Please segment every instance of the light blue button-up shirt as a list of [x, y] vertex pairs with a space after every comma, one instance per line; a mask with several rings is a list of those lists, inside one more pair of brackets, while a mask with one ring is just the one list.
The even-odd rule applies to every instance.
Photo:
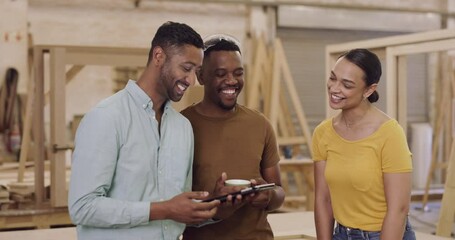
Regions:
[[69, 210], [72, 221], [77, 224], [78, 239], [162, 239], [177, 240], [186, 225], [170, 220], [149, 221], [150, 203], [167, 200], [185, 191], [191, 191], [193, 152], [194, 139], [191, 125], [187, 119], [173, 109], [169, 101], [165, 104], [160, 133], [150, 97], [131, 79], [124, 89], [99, 103], [96, 107], [86, 114], [80, 124], [76, 135], [69, 194]]

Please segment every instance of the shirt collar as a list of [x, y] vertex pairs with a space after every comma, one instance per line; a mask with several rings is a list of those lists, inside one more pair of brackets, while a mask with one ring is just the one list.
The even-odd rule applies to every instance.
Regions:
[[126, 87], [125, 88], [132, 97], [134, 101], [137, 106], [143, 109], [145, 109], [150, 105], [151, 108], [153, 104], [150, 97], [146, 94], [144, 90], [143, 90], [137, 85], [136, 81], [130, 79], [127, 83]]
[[[126, 87], [125, 88], [129, 93], [132, 97], [138, 107], [145, 109], [149, 106], [153, 111], [153, 103], [151, 99], [145, 92], [145, 91], [138, 86], [135, 80], [130, 79], [127, 83]], [[165, 104], [164, 111], [165, 111], [171, 107], [171, 101], [167, 100]]]

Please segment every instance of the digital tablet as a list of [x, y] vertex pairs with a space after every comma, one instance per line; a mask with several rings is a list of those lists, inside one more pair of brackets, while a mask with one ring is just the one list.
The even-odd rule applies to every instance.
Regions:
[[232, 195], [235, 198], [236, 195], [241, 195], [243, 196], [248, 195], [252, 193], [268, 190], [275, 188], [275, 183], [270, 183], [266, 184], [263, 184], [245, 188], [239, 191], [216, 197], [204, 200], [201, 202], [209, 202], [215, 200], [220, 200], [222, 203], [227, 201], [227, 199], [228, 195]]

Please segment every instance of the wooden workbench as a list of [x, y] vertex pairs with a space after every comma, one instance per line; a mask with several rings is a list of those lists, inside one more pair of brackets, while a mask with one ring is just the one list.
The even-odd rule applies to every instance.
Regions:
[[[316, 232], [313, 217], [314, 216], [313, 212], [292, 212], [290, 213], [281, 213], [269, 214], [268, 219], [274, 233], [276, 240], [295, 240], [316, 239]], [[59, 240], [63, 239], [68, 240], [77, 240], [76, 227], [70, 227], [68, 228], [58, 228], [48, 229], [30, 230], [18, 231], [0, 232], [0, 240], [19, 239], [50, 240]], [[448, 238], [427, 234], [425, 233], [416, 232], [416, 240], [447, 240]]]

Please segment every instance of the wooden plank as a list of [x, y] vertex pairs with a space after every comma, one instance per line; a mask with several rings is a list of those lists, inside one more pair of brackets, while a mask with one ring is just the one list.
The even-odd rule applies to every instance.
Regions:
[[275, 43], [275, 48], [277, 49], [276, 54], [280, 56], [279, 59], [281, 62], [281, 69], [283, 72], [284, 81], [291, 99], [291, 102], [293, 106], [298, 119], [298, 122], [303, 133], [303, 136], [306, 140], [306, 144], [308, 145], [308, 149], [311, 157], [312, 155], [311, 140], [311, 133], [309, 129], [305, 115], [298, 95], [294, 81], [291, 74], [287, 60], [284, 54], [284, 50], [280, 39], [277, 39]]
[[280, 146], [287, 145], [305, 144], [307, 144], [307, 141], [305, 137], [301, 136], [295, 136], [293, 137], [279, 137], [278, 136], [277, 141]]
[[400, 55], [404, 55], [417, 54], [435, 52], [442, 51], [446, 51], [455, 49], [455, 38], [451, 38], [453, 39], [440, 40], [436, 41], [431, 41], [419, 43], [415, 43], [400, 45], [401, 46], [388, 47], [391, 49], [391, 53], [396, 56]]
[[[62, 131], [62, 129], [66, 129], [66, 114], [65, 101], [66, 97], [65, 90], [66, 89], [65, 58], [66, 50], [63, 48], [54, 48], [50, 50], [50, 113], [51, 117], [50, 122], [50, 146], [66, 145], [66, 131]], [[65, 158], [65, 151], [50, 151], [51, 171], [51, 185], [50, 198], [52, 207], [60, 207], [67, 206], [67, 198], [65, 170], [66, 166]]]
[[386, 48], [386, 81], [387, 79], [386, 86], [386, 113], [392, 118], [397, 119], [398, 114], [397, 110], [398, 98], [397, 93], [398, 95], [397, 72], [397, 65], [398, 61], [397, 57], [392, 54], [393, 49], [389, 48]]
[[147, 62], [149, 48], [114, 47], [86, 46], [58, 45], [37, 45], [36, 47], [49, 50], [53, 48], [64, 48], [66, 51], [66, 56], [65, 63], [72, 65], [98, 65], [121, 66], [129, 66], [133, 67], [142, 66]]
[[[442, 159], [449, 160], [450, 156], [451, 147], [453, 142], [452, 125], [453, 120], [452, 115], [453, 108], [451, 106], [452, 102], [449, 101], [449, 107], [446, 108], [446, 115], [444, 121], [444, 129], [445, 129], [442, 141], [443, 141]], [[444, 56], [446, 60], [443, 65], [443, 79], [446, 79], [448, 83], [446, 92], [448, 92], [449, 100], [455, 98], [453, 93], [452, 89], [454, 81], [454, 73], [452, 65], [453, 61], [446, 52]], [[446, 171], [443, 171], [442, 177], [446, 179]], [[448, 165], [448, 160], [443, 163]], [[445, 166], [446, 170], [448, 166]]]
[[33, 61], [34, 61], [33, 48], [33, 41], [32, 34], [29, 33], [28, 35], [28, 73], [30, 77], [27, 83], [28, 86], [27, 91], [27, 98], [25, 108], [25, 112], [22, 113], [24, 117], [24, 123], [22, 133], [22, 138], [20, 154], [19, 159], [19, 166], [17, 179], [19, 183], [23, 180], [23, 176], [25, 169], [25, 165], [28, 158], [29, 150], [31, 142], [32, 121], [33, 115], [33, 105], [35, 90], [35, 78], [34, 76], [35, 72]]
[[398, 106], [397, 119], [400, 124], [406, 133], [407, 131], [407, 81], [408, 83], [407, 74], [407, 56], [399, 56], [397, 59], [397, 72], [398, 96], [397, 94], [398, 102]]
[[270, 113], [271, 114], [267, 115], [272, 126], [275, 130], [275, 133], [278, 129], [278, 125], [279, 103], [280, 101], [279, 96], [281, 85], [281, 64], [283, 60], [282, 55], [277, 52], [278, 50], [276, 43], [280, 40], [276, 40], [275, 43], [274, 48], [273, 69], [271, 86], [270, 99]]
[[35, 77], [31, 77], [28, 82], [27, 99], [25, 108], [24, 123], [22, 136], [21, 149], [19, 159], [19, 165], [17, 181], [22, 183], [24, 175], [25, 167], [28, 156], [31, 140], [32, 119], [33, 117], [33, 105], [35, 93]]
[[263, 102], [263, 112], [265, 116], [269, 116], [270, 114], [271, 104], [271, 100], [269, 96], [272, 91], [271, 86], [272, 86], [273, 70], [274, 55], [274, 51], [273, 47], [267, 47], [266, 45], [266, 54], [267, 52], [266, 60], [262, 66], [262, 74], [263, 74], [261, 83], [261, 87], [262, 93], [263, 95], [261, 99]]
[[45, 157], [44, 134], [44, 68], [43, 49], [39, 47], [34, 47], [34, 60], [35, 94], [34, 98], [33, 115], [33, 131], [35, 151], [35, 160], [34, 158], [35, 166], [35, 197], [36, 205], [38, 206], [42, 205], [45, 199], [44, 190], [44, 161]]
[[[44, 209], [15, 210], [7, 210], [0, 212], [0, 229], [7, 229], [30, 228], [49, 228], [52, 226], [72, 225], [67, 209], [68, 208], [54, 208], [52, 209], [46, 208]], [[35, 236], [25, 239], [40, 239]], [[2, 233], [0, 231], [0, 239], [3, 239]], [[4, 238], [7, 239], [23, 239], [21, 238]]]
[[43, 229], [35, 230], [10, 231], [8, 232], [0, 232], [0, 239], [24, 239], [45, 240], [63, 240], [61, 239], [70, 240], [77, 240], [77, 232], [75, 227], [66, 227], [64, 228]]
[[345, 43], [329, 45], [328, 44], [327, 48], [330, 53], [341, 53], [348, 50], [355, 48], [366, 48], [370, 49], [377, 48], [383, 48], [387, 47], [413, 43], [426, 42], [443, 39], [455, 38], [455, 29], [443, 29], [439, 30], [423, 32], [410, 34], [395, 36], [380, 38], [358, 41], [354, 41]]
[[[447, 116], [447, 111], [450, 107], [450, 83], [449, 79], [445, 77], [441, 73], [442, 81], [441, 79], [442, 85], [440, 89], [442, 92], [437, 100], [436, 117], [433, 128], [432, 147], [432, 151], [430, 168], [428, 173], [424, 190], [424, 194], [422, 200], [422, 205], [424, 210], [428, 202], [430, 186], [434, 176], [436, 170], [444, 169], [448, 167], [444, 162], [440, 163], [439, 160], [440, 158], [438, 154], [439, 153], [443, 134], [444, 134], [444, 126], [443, 124], [444, 120]], [[448, 157], [449, 159], [450, 152]]]
[[259, 38], [254, 41], [256, 45], [253, 65], [251, 70], [252, 74], [248, 75], [250, 76], [248, 86], [247, 101], [246, 105], [250, 108], [254, 109], [259, 110], [260, 90], [261, 80], [263, 76], [262, 68], [263, 62], [266, 58], [265, 47], [263, 40]]
[[147, 54], [132, 55], [131, 53], [115, 53], [117, 52], [109, 53], [87, 52], [72, 52], [68, 51], [67, 56], [66, 63], [70, 64], [79, 65], [99, 65], [120, 66], [124, 66], [135, 67], [147, 64]]
[[[444, 194], [443, 195], [442, 202], [439, 214], [439, 219], [438, 224], [436, 230], [436, 234], [442, 236], [450, 237], [455, 218], [455, 205], [453, 204], [455, 201], [455, 141], [453, 141], [448, 162], [449, 164], [447, 170], [447, 178], [445, 182]], [[455, 98], [452, 101], [452, 109], [455, 109]], [[452, 136], [455, 137], [455, 133], [452, 133]], [[455, 122], [452, 122], [453, 126], [455, 126]]]
[[455, 143], [453, 143], [451, 152], [450, 161], [444, 192], [442, 199], [441, 206], [439, 213], [439, 218], [436, 230], [436, 234], [442, 236], [451, 237], [452, 227], [454, 223], [455, 213], [455, 205], [453, 204], [455, 201]]
[[[85, 66], [81, 65], [73, 65], [66, 73], [66, 84], [67, 84], [73, 80], [74, 78]], [[50, 91], [49, 91], [45, 93], [45, 105], [47, 105], [48, 104], [50, 100]]]

